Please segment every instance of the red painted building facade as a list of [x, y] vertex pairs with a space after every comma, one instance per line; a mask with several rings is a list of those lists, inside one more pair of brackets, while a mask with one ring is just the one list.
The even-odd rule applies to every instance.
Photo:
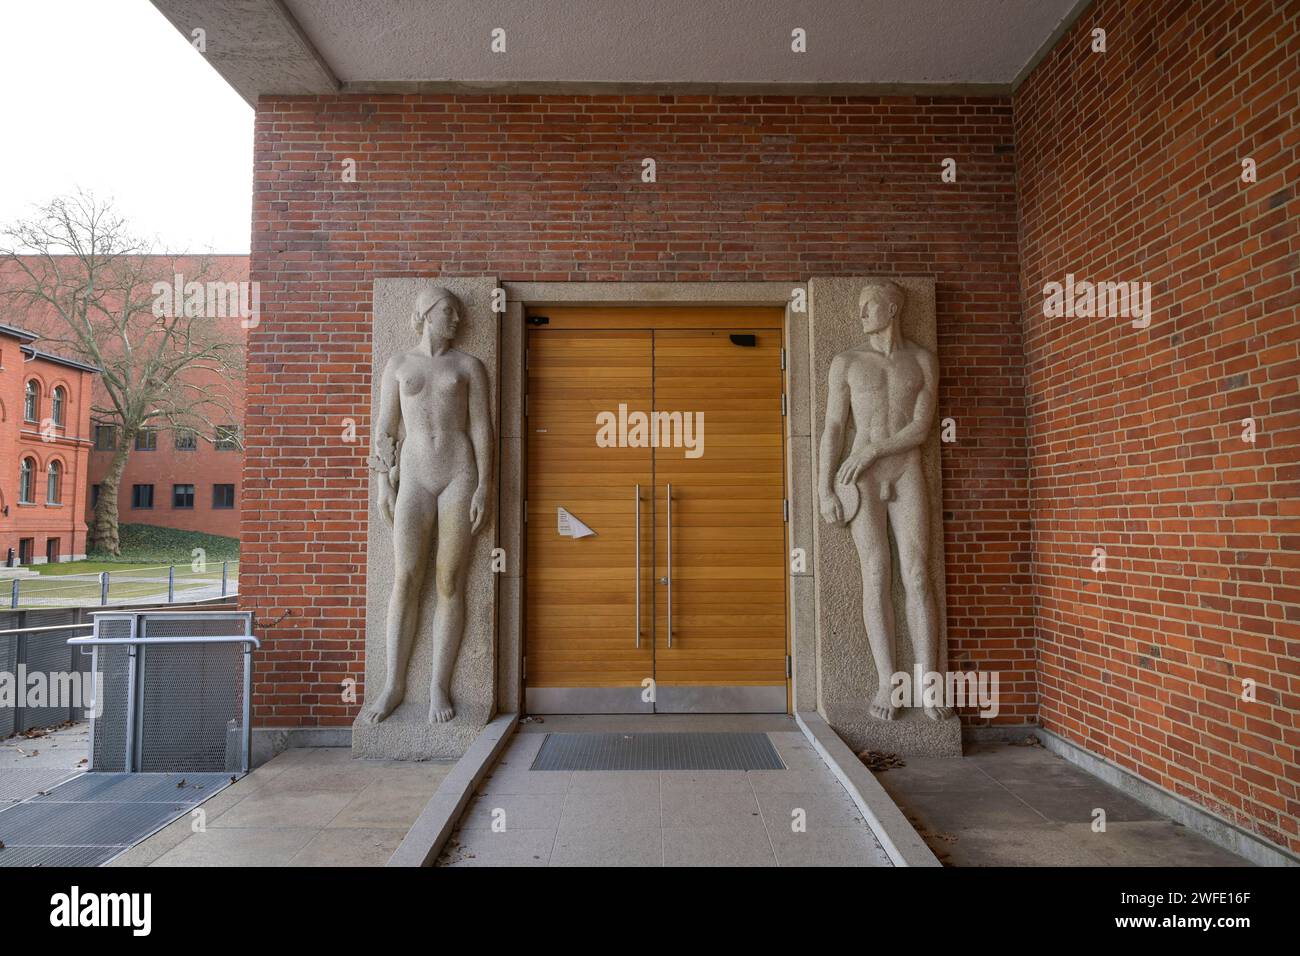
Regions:
[[[217, 394], [225, 408], [211, 414], [211, 425], [180, 430], [161, 423], [134, 441], [119, 487], [119, 521], [124, 524], [145, 524], [238, 538], [242, 499], [244, 384], [241, 378], [195, 367], [179, 375], [179, 387]], [[84, 404], [91, 418], [81, 433], [89, 449], [87, 467], [80, 472], [76, 511], [85, 523], [91, 523], [99, 484], [108, 473], [119, 437], [115, 429], [96, 419], [91, 407], [106, 408], [112, 404], [97, 377]], [[242, 283], [248, 280], [248, 256], [207, 256], [202, 267], [209, 278]], [[18, 318], [25, 328], [57, 337], [64, 331], [59, 319], [31, 307]], [[172, 282], [174, 270], [188, 266], [187, 260], [158, 256], [155, 280]], [[212, 319], [223, 326], [223, 335], [245, 341], [247, 333], [239, 316]], [[14, 271], [0, 270], [0, 282], [23, 282]]]
[[91, 396], [97, 368], [41, 350], [37, 334], [16, 327], [0, 324], [0, 564], [33, 564], [80, 559], [85, 556], [87, 535], [86, 508], [88, 467], [91, 443]]

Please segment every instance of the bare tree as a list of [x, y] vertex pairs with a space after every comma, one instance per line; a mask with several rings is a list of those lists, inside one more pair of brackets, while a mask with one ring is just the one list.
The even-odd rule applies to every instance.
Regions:
[[[231, 382], [243, 378], [244, 344], [223, 298], [234, 284], [219, 274], [213, 257], [156, 252], [154, 246], [136, 237], [110, 203], [81, 192], [40, 206], [33, 217], [0, 228], [0, 301], [7, 301], [17, 314], [29, 317], [32, 331], [101, 370], [91, 419], [116, 428], [117, 443], [108, 472], [102, 478], [90, 533], [92, 548], [120, 555], [118, 508], [119, 485], [137, 436], [145, 429], [162, 425], [191, 430], [203, 440], [212, 440], [217, 425], [234, 425]], [[197, 290], [198, 298], [161, 295], [162, 285], [176, 289], [178, 275], [181, 289]], [[202, 295], [215, 289], [220, 309]]]

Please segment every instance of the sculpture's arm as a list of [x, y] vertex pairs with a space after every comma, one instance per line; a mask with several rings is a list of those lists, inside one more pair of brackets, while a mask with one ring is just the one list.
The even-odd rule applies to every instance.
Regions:
[[918, 359], [923, 377], [923, 385], [918, 394], [914, 407], [911, 421], [892, 435], [874, 444], [872, 450], [880, 457], [901, 453], [920, 446], [928, 436], [937, 403], [937, 361], [932, 353], [924, 349], [918, 349]]
[[478, 483], [471, 502], [471, 532], [477, 532], [486, 517], [488, 493], [492, 485], [492, 472], [494, 456], [494, 447], [490, 407], [488, 398], [489, 386], [486, 371], [482, 363], [475, 358], [471, 362], [469, 397], [469, 427], [478, 478]]
[[377, 493], [379, 510], [384, 519], [391, 525], [399, 477], [398, 440], [401, 418], [400, 400], [394, 367], [395, 361], [391, 358], [382, 372], [378, 416], [373, 438], [374, 452], [372, 467], [377, 473]]
[[842, 509], [839, 500], [834, 492], [834, 482], [850, 415], [850, 396], [845, 377], [845, 362], [840, 355], [832, 360], [828, 378], [828, 400], [823, 430], [820, 442], [818, 475], [821, 511], [826, 521], [840, 525], [843, 521]]

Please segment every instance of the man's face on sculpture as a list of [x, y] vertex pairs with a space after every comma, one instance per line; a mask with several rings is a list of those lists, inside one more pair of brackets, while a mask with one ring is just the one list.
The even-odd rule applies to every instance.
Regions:
[[900, 296], [887, 287], [867, 287], [860, 300], [860, 317], [865, 334], [872, 334], [884, 331], [901, 311], [902, 303]]
[[437, 299], [417, 320], [420, 326], [427, 324], [431, 335], [436, 339], [449, 340], [454, 339], [460, 320], [459, 309], [453, 300], [445, 296]]

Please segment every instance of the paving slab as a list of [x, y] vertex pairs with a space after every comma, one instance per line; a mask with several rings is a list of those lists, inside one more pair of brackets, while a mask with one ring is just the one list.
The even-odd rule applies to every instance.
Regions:
[[381, 866], [386, 863], [455, 762], [374, 760], [354, 757], [349, 748], [302, 748], [284, 751], [202, 805], [202, 829], [196, 832], [189, 817], [181, 818], [123, 854], [112, 866]]
[[[941, 862], [950, 866], [1246, 866], [1248, 861], [1214, 844], [1040, 746], [981, 741], [968, 747], [966, 756], [959, 759], [905, 757], [905, 766], [875, 773], [876, 779], [900, 806]], [[1093, 831], [1094, 809], [1105, 809], [1105, 832]]]
[[[794, 721], [786, 716], [634, 716], [552, 717], [521, 724], [491, 772], [487, 774], [436, 864], [440, 866], [749, 866], [805, 865], [832, 859], [844, 865], [890, 866], [890, 860], [845, 789]], [[575, 770], [561, 772], [528, 770], [547, 733], [765, 733], [787, 769], [766, 771], [720, 770], [629, 771]], [[504, 809], [507, 832], [491, 831], [492, 809]], [[791, 831], [794, 810], [799, 809], [802, 841]]]

